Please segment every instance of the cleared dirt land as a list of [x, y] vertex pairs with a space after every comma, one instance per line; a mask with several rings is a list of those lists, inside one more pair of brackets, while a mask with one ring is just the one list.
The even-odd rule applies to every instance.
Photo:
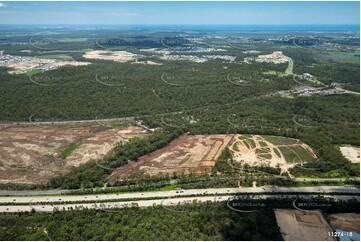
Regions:
[[234, 135], [183, 135], [172, 142], [165, 147], [149, 154], [141, 157], [137, 161], [133, 161], [126, 165], [119, 168], [112, 173], [109, 178], [114, 181], [119, 178], [144, 174], [155, 175], [159, 173], [164, 173], [173, 174], [173, 172], [183, 172], [186, 174], [191, 172], [196, 173], [210, 172], [221, 152], [228, 144]]
[[360, 214], [352, 213], [342, 213], [338, 214], [334, 214], [330, 215], [330, 223], [331, 227], [335, 230], [338, 229], [351, 232], [355, 232], [360, 233]]
[[233, 160], [242, 164], [247, 164], [254, 166], [268, 165], [274, 167], [279, 166], [283, 173], [296, 164], [309, 162], [316, 159], [316, 156], [313, 151], [309, 146], [297, 139], [288, 138], [276, 136], [245, 135], [244, 135], [235, 135], [232, 140], [229, 148], [233, 154]]
[[278, 225], [280, 227], [280, 231], [285, 241], [331, 241], [336, 240], [331, 236], [329, 236], [328, 232], [332, 232], [332, 229], [323, 217], [320, 211], [314, 211], [306, 213], [298, 210], [280, 209], [274, 209]]
[[98, 159], [103, 157], [109, 153], [118, 142], [126, 142], [131, 137], [144, 135], [143, 130], [137, 127], [120, 128], [108, 129], [107, 127], [99, 125], [95, 126], [77, 125], [20, 125], [0, 124], [0, 182], [39, 184], [47, 182], [50, 177], [69, 171], [72, 168], [84, 163], [91, 159]]
[[340, 146], [340, 150], [343, 155], [344, 156], [353, 163], [360, 163], [360, 149], [359, 147], [355, 147], [350, 145]]
[[82, 56], [85, 58], [89, 59], [93, 59], [108, 60], [120, 62], [134, 61], [135, 59], [135, 55], [129, 52], [123, 51], [113, 51], [97, 50], [95, 51], [91, 51], [87, 52]]
[[267, 55], [259, 55], [256, 59], [257, 62], [265, 62], [277, 64], [284, 63], [288, 61], [289, 61], [288, 57], [284, 55], [283, 54], [281, 51], [276, 51], [272, 53]]

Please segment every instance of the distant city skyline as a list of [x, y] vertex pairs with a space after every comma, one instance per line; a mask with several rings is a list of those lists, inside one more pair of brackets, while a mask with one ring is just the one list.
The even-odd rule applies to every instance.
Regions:
[[22, 24], [53, 25], [87, 24], [91, 25], [98, 24], [140, 25], [144, 24], [161, 25], [212, 25], [216, 24], [223, 25], [360, 25], [360, 6], [358, 1], [348, 2], [11, 2], [1, 1], [0, 6], [0, 24]]

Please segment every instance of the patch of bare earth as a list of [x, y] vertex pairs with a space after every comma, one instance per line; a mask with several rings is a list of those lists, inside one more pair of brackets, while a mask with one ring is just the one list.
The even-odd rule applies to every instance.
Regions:
[[[69, 171], [74, 167], [78, 166], [92, 159], [100, 159], [107, 155], [114, 147], [117, 143], [128, 141], [131, 137], [144, 135], [143, 130], [137, 127], [130, 127], [123, 129], [109, 129], [103, 126], [62, 125], [20, 125], [0, 124], [0, 183], [19, 183], [40, 184], [45, 183], [52, 177]], [[64, 159], [60, 158], [61, 153], [72, 143], [79, 143], [80, 145], [69, 156]]]
[[113, 61], [122, 62], [134, 61], [135, 59], [135, 55], [129, 52], [123, 51], [116, 51], [96, 50], [97, 51], [92, 51], [86, 52], [83, 56], [84, 58], [91, 59], [109, 60]]
[[288, 62], [288, 57], [283, 54], [282, 51], [276, 51], [272, 53], [267, 55], [259, 55], [256, 59], [257, 62], [266, 62], [270, 63], [279, 64], [283, 63]]
[[185, 174], [196, 173], [211, 172], [211, 170], [222, 151], [232, 139], [233, 135], [182, 135], [182, 136], [173, 141], [165, 147], [144, 156], [140, 157], [137, 161], [133, 161], [124, 166], [120, 167], [113, 172], [109, 177], [112, 182], [122, 178], [132, 176], [143, 175], [141, 174], [155, 175], [159, 173], [164, 173], [173, 174], [173, 172], [179, 173], [184, 172]]
[[[6, 66], [14, 70], [8, 72], [11, 74], [20, 74], [25, 73], [39, 67], [43, 67], [45, 65], [40, 61], [43, 59], [35, 58], [34, 57], [34, 62], [20, 62], [14, 63], [7, 65]], [[65, 66], [85, 66], [91, 64], [90, 62], [70, 61], [64, 61], [60, 62], [51, 62], [51, 64], [46, 64], [50, 67], [54, 69], [59, 68]], [[44, 59], [47, 61], [52, 61], [54, 60]]]
[[159, 63], [151, 61], [136, 61], [132, 63], [135, 64], [140, 64], [155, 65], [164, 65], [161, 63]]
[[360, 147], [356, 147], [348, 145], [346, 146], [342, 146], [341, 145], [340, 150], [343, 155], [344, 156], [353, 163], [360, 163]]
[[297, 210], [285, 209], [276, 209], [274, 210], [276, 217], [278, 226], [279, 226], [282, 236], [285, 241], [334, 241], [335, 239], [331, 236], [329, 236], [329, 232], [333, 231], [327, 222], [323, 217], [320, 211], [305, 212]]
[[360, 214], [352, 213], [341, 213], [337, 214], [334, 214], [330, 215], [330, 223], [331, 227], [335, 230], [338, 229], [351, 232], [356, 232], [360, 235]]

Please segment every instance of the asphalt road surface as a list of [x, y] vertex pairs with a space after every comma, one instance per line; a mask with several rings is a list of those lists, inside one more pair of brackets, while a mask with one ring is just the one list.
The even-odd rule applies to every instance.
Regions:
[[272, 193], [276, 192], [289, 193], [322, 193], [326, 194], [333, 193], [349, 193], [360, 194], [360, 188], [355, 186], [316, 186], [314, 187], [286, 187], [264, 188], [221, 188], [199, 189], [162, 191], [129, 193], [90, 195], [63, 195], [41, 196], [6, 196], [0, 197], [0, 205], [3, 203], [40, 203], [63, 202], [86, 201], [118, 199], [150, 198], [163, 197], [171, 197], [179, 195], [183, 196], [208, 195], [240, 193]]
[[[191, 197], [170, 198], [166, 199], [160, 199], [144, 200], [124, 202], [109, 202], [101, 203], [96, 201], [92, 203], [67, 204], [55, 205], [48, 204], [40, 205], [36, 205], [31, 203], [23, 205], [8, 205], [0, 206], [0, 212], [19, 212], [30, 211], [33, 209], [38, 212], [53, 212], [55, 209], [59, 211], [71, 209], [81, 209], [85, 208], [102, 210], [108, 212], [121, 212], [121, 208], [131, 207], [133, 206], [144, 207], [156, 205], [162, 205], [165, 211], [174, 212], [188, 212], [185, 210], [178, 210], [172, 206], [179, 204], [186, 204], [192, 203], [195, 199], [199, 202], [203, 202], [210, 201], [217, 202], [226, 201], [234, 198], [234, 196], [224, 195], [217, 196]], [[260, 195], [255, 197], [255, 199], [261, 199], [273, 197], [276, 198], [286, 198], [284, 197], [293, 198], [309, 198], [313, 195], [298, 195], [294, 194], [292, 195]], [[323, 197], [331, 197], [337, 200], [342, 200], [346, 201], [351, 199], [355, 199], [359, 201], [359, 196], [330, 195], [326, 195]], [[240, 199], [244, 198], [245, 196], [237, 197]]]

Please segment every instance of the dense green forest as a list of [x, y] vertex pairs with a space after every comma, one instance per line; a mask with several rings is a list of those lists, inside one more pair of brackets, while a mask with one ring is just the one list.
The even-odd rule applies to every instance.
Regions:
[[[212, 202], [184, 204], [168, 207], [157, 206], [141, 208], [135, 206], [131, 208], [112, 210], [80, 210], [58, 211], [51, 213], [26, 212], [9, 214], [5, 213], [0, 214], [0, 240], [179, 240], [278, 240], [282, 239], [272, 208], [291, 208], [293, 199], [285, 199], [279, 200], [275, 199], [261, 200], [242, 199], [242, 203], [252, 203], [256, 206], [260, 206], [258, 211], [250, 213], [242, 213], [234, 211], [227, 207], [225, 202], [217, 203]], [[323, 213], [352, 212], [359, 213], [359, 206], [356, 206], [356, 201], [338, 202], [328, 199], [316, 198], [311, 201], [330, 205], [323, 208]], [[233, 208], [243, 209], [237, 206], [237, 199], [230, 203]], [[249, 207], [242, 210], [251, 209]]]
[[[57, 212], [51, 214], [35, 213], [11, 214], [0, 214], [0, 240], [7, 240], [276, 240], [282, 240], [273, 212], [271, 211], [254, 214], [240, 214], [230, 210], [222, 204], [207, 203], [193, 207], [190, 205], [186, 205], [189, 212], [171, 212], [160, 206], [145, 208], [128, 208], [121, 211], [111, 212], [93, 210]], [[177, 208], [182, 210], [182, 205]]]
[[[199, 33], [200, 37], [207, 36], [205, 46], [219, 45], [228, 47], [221, 54], [236, 56], [236, 62], [225, 62], [218, 60], [212, 60], [205, 63], [197, 63], [186, 61], [167, 61], [140, 50], [146, 48], [159, 48], [169, 50], [162, 42], [171, 43], [175, 41], [185, 46], [191, 44], [184, 38], [174, 39], [174, 33], [160, 31], [153, 33], [138, 31], [96, 30], [92, 31], [64, 29], [55, 35], [47, 35], [39, 34], [36, 29], [19, 29], [8, 33], [0, 41], [0, 47], [7, 54], [19, 55], [19, 51], [27, 48], [33, 51], [22, 55], [49, 57], [59, 55], [65, 55], [77, 61], [90, 61], [92, 65], [73, 67], [69, 66], [46, 72], [37, 72], [17, 75], [9, 74], [4, 66], [0, 68], [0, 120], [4, 122], [13, 121], [38, 121], [73, 120], [120, 117], [133, 117], [144, 122], [148, 127], [161, 127], [162, 131], [157, 132], [144, 139], [134, 139], [127, 144], [116, 147], [113, 153], [104, 161], [92, 161], [75, 169], [68, 174], [52, 179], [49, 186], [55, 188], [76, 188], [102, 186], [106, 183], [110, 170], [104, 169], [95, 163], [100, 162], [113, 169], [152, 151], [164, 146], [173, 139], [184, 133], [196, 134], [239, 133], [276, 135], [297, 138], [311, 146], [318, 156], [318, 160], [309, 162], [304, 169], [296, 167], [290, 171], [294, 176], [321, 177], [347, 177], [359, 175], [359, 165], [352, 164], [343, 157], [336, 145], [341, 144], [350, 144], [359, 146], [359, 124], [360, 96], [353, 94], [318, 96], [283, 97], [277, 93], [282, 90], [288, 90], [299, 86], [291, 76], [275, 75], [270, 73], [282, 73], [287, 68], [287, 63], [277, 64], [253, 62], [249, 64], [242, 62], [245, 57], [281, 51], [294, 60], [294, 73], [300, 75], [305, 72], [311, 73], [326, 86], [337, 82], [344, 88], [359, 92], [360, 71], [358, 62], [341, 62], [334, 58], [335, 53], [317, 49], [296, 47], [291, 41], [262, 42], [268, 35], [263, 33], [247, 33], [247, 37], [257, 40], [249, 44], [227, 44], [225, 40], [212, 37], [214, 33]], [[89, 49], [100, 50], [126, 50], [163, 65], [150, 65], [86, 59], [81, 56]], [[216, 165], [216, 171], [226, 174], [240, 175], [221, 164], [226, 160], [222, 159]], [[277, 170], [262, 167], [264, 172], [276, 174]], [[97, 81], [97, 77], [101, 78], [111, 85], [104, 85]], [[257, 54], [246, 54], [244, 50], [258, 50]], [[351, 54], [339, 51], [338, 53], [342, 58]], [[304, 80], [307, 85], [314, 86], [320, 85]], [[38, 85], [30, 81], [30, 77], [39, 83], [44, 85]], [[232, 33], [225, 33], [228, 39], [232, 39]], [[206, 53], [198, 52], [191, 55], [201, 56]], [[243, 84], [237, 84], [237, 80], [244, 80]], [[36, 33], [32, 39], [29, 31]], [[275, 36], [287, 34], [274, 32]], [[209, 52], [206, 54], [219, 54], [219, 52]], [[41, 42], [47, 43], [39, 48]], [[236, 33], [241, 37], [246, 34]]]

